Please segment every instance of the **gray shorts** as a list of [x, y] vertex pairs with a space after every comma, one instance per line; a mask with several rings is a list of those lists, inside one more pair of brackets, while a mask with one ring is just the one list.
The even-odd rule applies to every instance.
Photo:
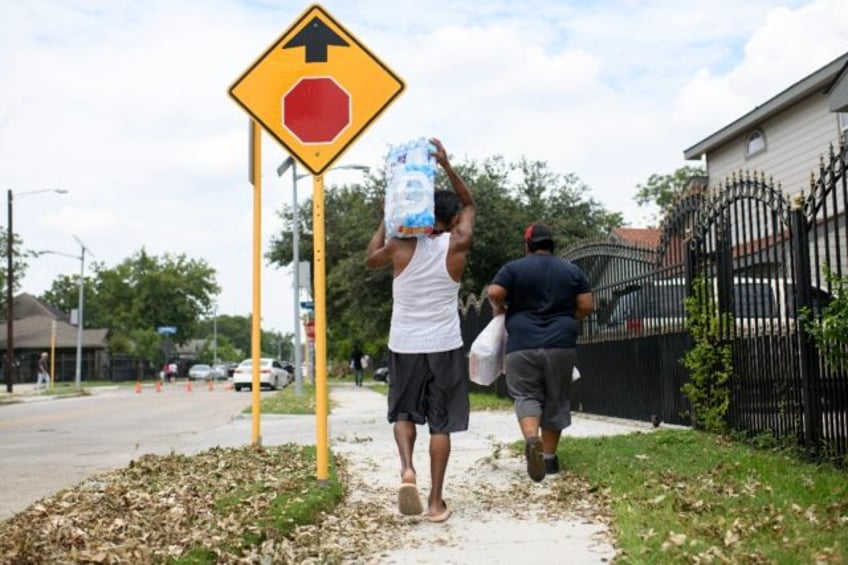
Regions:
[[539, 417], [541, 429], [561, 430], [571, 425], [570, 398], [570, 390], [572, 371], [577, 359], [577, 350], [573, 348], [557, 348], [555, 349], [533, 349], [516, 351], [507, 354], [505, 358], [505, 371], [508, 390], [514, 401], [515, 414], [519, 420], [528, 417]]
[[444, 434], [467, 430], [469, 418], [468, 377], [466, 372], [467, 360], [461, 347], [451, 351], [434, 353], [406, 354], [390, 352], [389, 363], [390, 384], [388, 395], [388, 422], [411, 421], [419, 425], [428, 424], [431, 434]]

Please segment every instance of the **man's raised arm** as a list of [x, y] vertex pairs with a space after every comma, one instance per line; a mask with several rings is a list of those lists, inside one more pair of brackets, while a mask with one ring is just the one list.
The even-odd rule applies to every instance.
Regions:
[[475, 208], [474, 201], [469, 188], [464, 181], [456, 172], [452, 167], [448, 159], [446, 151], [438, 138], [431, 138], [430, 141], [436, 148], [434, 155], [435, 159], [445, 172], [462, 206], [456, 231], [460, 234], [468, 236], [469, 242], [472, 231], [475, 218]]
[[372, 269], [381, 268], [387, 266], [391, 263], [391, 255], [387, 244], [385, 228], [385, 220], [381, 219], [380, 224], [378, 228], [368, 244], [366, 254], [366, 266]]

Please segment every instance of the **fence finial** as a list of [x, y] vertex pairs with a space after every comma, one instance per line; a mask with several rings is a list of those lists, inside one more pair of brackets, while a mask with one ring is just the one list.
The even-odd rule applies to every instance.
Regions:
[[804, 195], [802, 191], [794, 193], [790, 197], [790, 209], [793, 211], [802, 210], [803, 206]]

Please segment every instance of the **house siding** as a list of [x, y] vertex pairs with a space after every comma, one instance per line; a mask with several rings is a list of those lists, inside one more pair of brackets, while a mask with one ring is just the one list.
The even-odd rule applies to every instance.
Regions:
[[797, 103], [759, 125], [766, 137], [767, 146], [765, 151], [749, 158], [745, 157], [745, 145], [749, 131], [735, 138], [730, 142], [707, 155], [707, 168], [710, 187], [717, 187], [735, 172], [744, 171], [764, 172], [769, 177], [788, 195], [802, 190], [808, 193], [810, 173], [818, 171], [820, 156], [828, 153], [830, 143], [837, 144], [839, 137], [838, 116], [830, 111], [828, 97], [824, 94], [818, 94]]

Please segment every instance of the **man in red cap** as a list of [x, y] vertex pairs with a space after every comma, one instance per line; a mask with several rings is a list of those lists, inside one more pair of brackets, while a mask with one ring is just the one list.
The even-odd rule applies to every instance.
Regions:
[[507, 336], [505, 370], [508, 390], [514, 399], [514, 407], [524, 439], [528, 475], [537, 483], [547, 475], [559, 472], [559, 463], [556, 453], [562, 430], [571, 424], [570, 397], [571, 375], [577, 359], [577, 338], [581, 330], [580, 321], [594, 309], [593, 295], [586, 277], [577, 266], [553, 254], [555, 244], [552, 232], [545, 224], [533, 223], [524, 232], [525, 256], [508, 263], [500, 269], [486, 290], [495, 314], [504, 313]]

